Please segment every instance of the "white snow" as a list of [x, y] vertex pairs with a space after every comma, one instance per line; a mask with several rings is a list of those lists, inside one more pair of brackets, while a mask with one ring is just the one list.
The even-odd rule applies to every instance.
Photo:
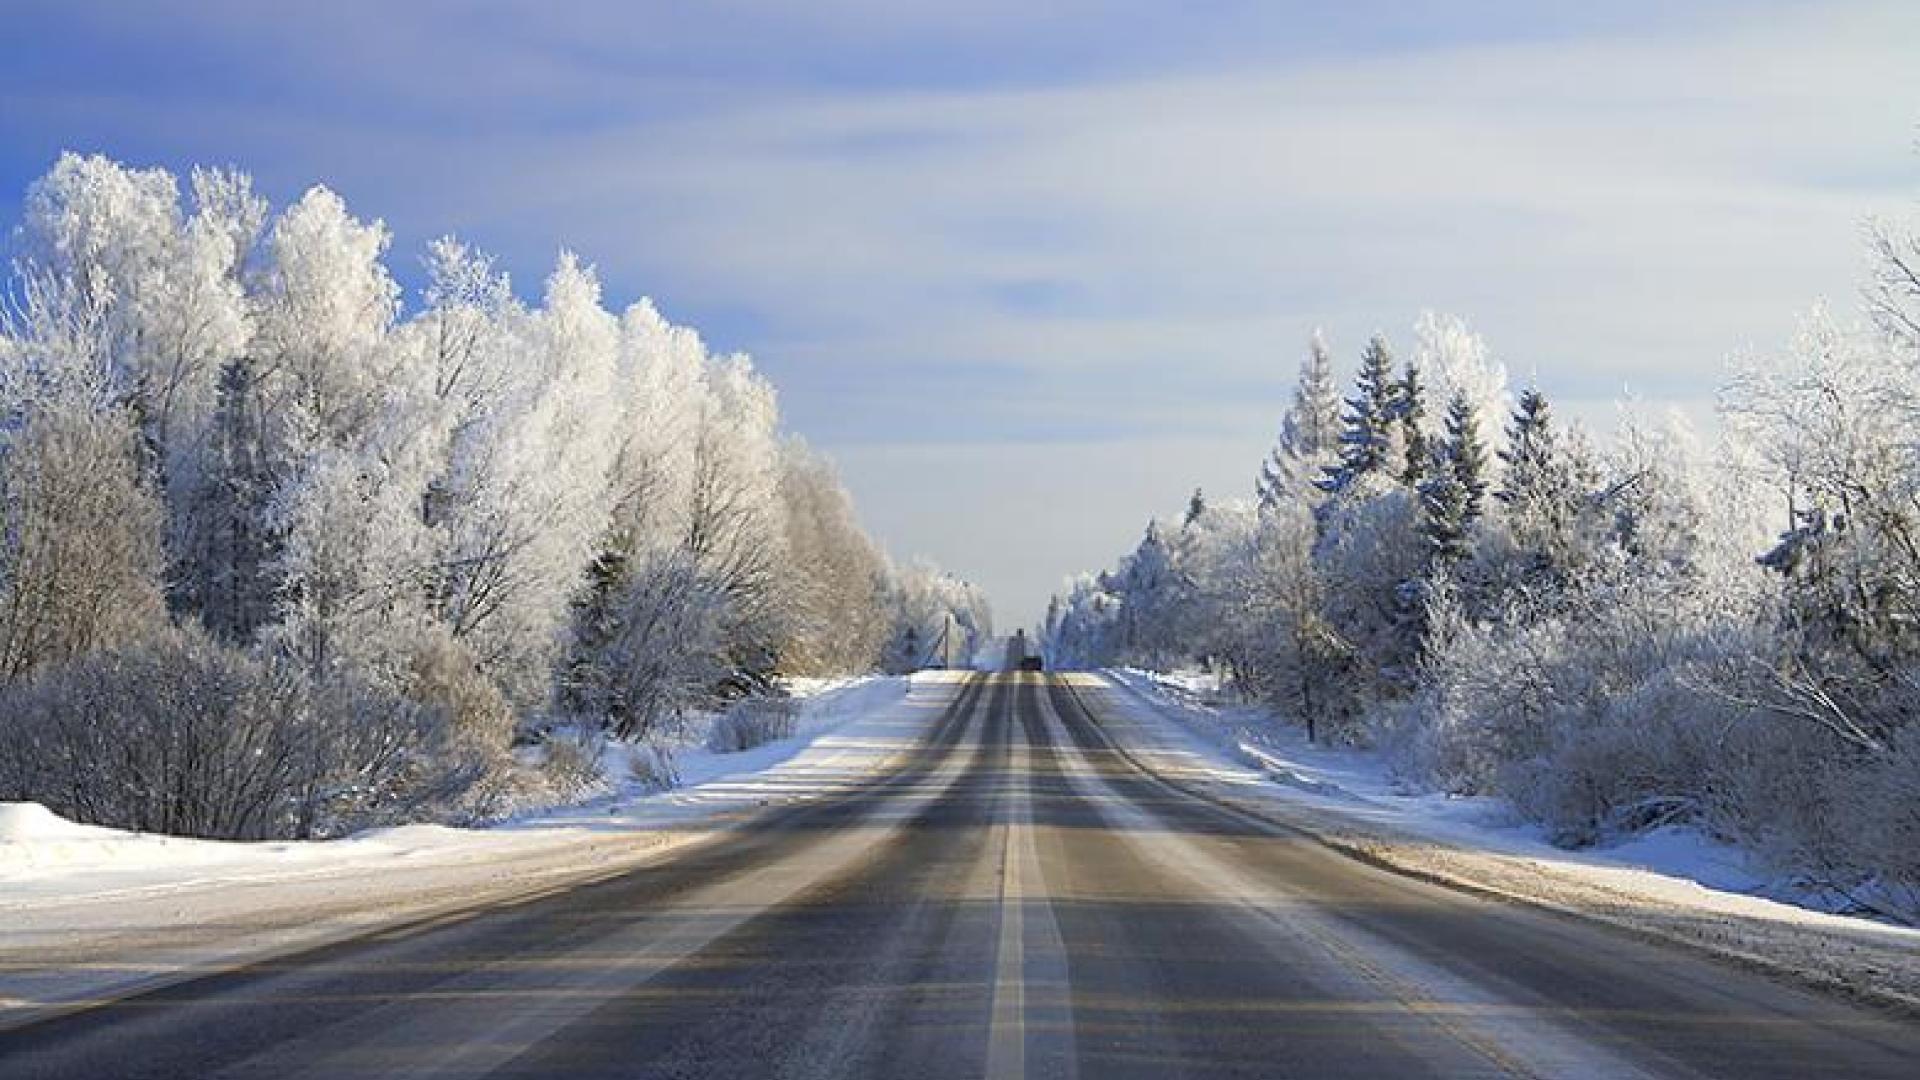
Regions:
[[1685, 827], [1667, 827], [1609, 847], [1570, 851], [1554, 846], [1501, 799], [1408, 792], [1396, 784], [1379, 753], [1310, 745], [1302, 732], [1255, 709], [1210, 704], [1205, 684], [1194, 677], [1121, 670], [1069, 678], [1102, 718], [1103, 726], [1151, 770], [1240, 807], [1307, 831], [1333, 847], [1404, 872], [1608, 921], [1640, 933], [1677, 941], [1805, 982], [1908, 1008], [1920, 1006], [1920, 931], [1799, 906], [1760, 892], [1795, 894], [1751, 865], [1740, 851]]
[[611, 795], [476, 830], [421, 825], [375, 830], [337, 841], [236, 843], [139, 834], [75, 824], [35, 804], [0, 804], [0, 1028], [47, 1012], [399, 923], [609, 876], [719, 831], [763, 805], [813, 798], [860, 783], [914, 744], [949, 703], [964, 675], [926, 673], [912, 677], [803, 684], [795, 736], [733, 755], [686, 747], [680, 761], [682, 787], [648, 795], [629, 782]]

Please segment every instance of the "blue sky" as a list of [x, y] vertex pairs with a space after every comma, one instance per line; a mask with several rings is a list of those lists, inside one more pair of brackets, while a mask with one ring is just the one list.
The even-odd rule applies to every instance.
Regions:
[[988, 586], [1009, 621], [1031, 619], [1064, 573], [1105, 563], [1132, 541], [1148, 514], [1176, 512], [1193, 484], [1236, 496], [1250, 485], [1309, 330], [1324, 324], [1345, 362], [1376, 326], [1401, 339], [1424, 307], [1467, 315], [1517, 377], [1534, 377], [1572, 413], [1605, 427], [1618, 399], [1705, 414], [1730, 353], [1775, 347], [1814, 299], [1851, 303], [1862, 218], [1910, 208], [1919, 189], [1920, 4], [1894, 3], [1057, 3], [822, 2], [146, 4], [9, 1], [0, 51], [0, 214], [13, 221], [24, 187], [66, 148], [147, 164], [232, 163], [251, 170], [278, 204], [322, 180], [395, 230], [394, 268], [411, 284], [426, 240], [452, 231], [495, 253], [529, 291], [565, 245], [597, 265], [616, 302], [649, 295], [722, 348], [749, 350], [779, 384], [789, 425], [838, 457], [870, 524], [898, 554], [926, 553]]

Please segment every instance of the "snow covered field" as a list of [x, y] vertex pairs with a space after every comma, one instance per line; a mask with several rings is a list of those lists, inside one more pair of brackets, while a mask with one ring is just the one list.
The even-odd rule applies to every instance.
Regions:
[[763, 805], [812, 798], [861, 782], [913, 744], [951, 700], [960, 676], [930, 673], [796, 687], [802, 699], [794, 737], [728, 755], [688, 746], [678, 756], [682, 787], [649, 795], [629, 780], [612, 794], [481, 830], [409, 825], [327, 842], [227, 843], [125, 833], [70, 823], [33, 804], [0, 804], [0, 1027], [73, 1005], [394, 925], [457, 915], [481, 903], [517, 901], [617, 873], [718, 832]]
[[1210, 705], [1193, 681], [1125, 669], [1099, 676], [1070, 676], [1079, 692], [1098, 708], [1111, 733], [1153, 771], [1264, 817], [1284, 807], [1283, 824], [1306, 829], [1330, 845], [1372, 862], [1434, 880], [1584, 915], [1861, 998], [1911, 1009], [1920, 1007], [1920, 929], [1891, 926], [1786, 902], [1818, 902], [1756, 872], [1737, 851], [1683, 827], [1663, 829], [1615, 846], [1577, 851], [1556, 848], [1499, 799], [1406, 793], [1396, 788], [1378, 754], [1309, 745], [1301, 733], [1256, 711]]

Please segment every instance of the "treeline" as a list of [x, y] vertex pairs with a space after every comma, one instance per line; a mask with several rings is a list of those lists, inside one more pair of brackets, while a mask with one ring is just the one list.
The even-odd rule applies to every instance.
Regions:
[[1503, 370], [1461, 320], [1423, 316], [1404, 364], [1382, 336], [1367, 343], [1353, 387], [1342, 401], [1327, 344], [1316, 334], [1253, 502], [1214, 506], [1197, 495], [1182, 519], [1156, 522], [1114, 570], [1076, 580], [1048, 609], [1044, 643], [1060, 666], [1212, 664], [1242, 693], [1301, 723], [1312, 737], [1382, 746], [1410, 781], [1452, 791], [1501, 793], [1572, 844], [1676, 822], [1697, 823], [1866, 908], [1920, 917], [1920, 581], [1920, 234], [1876, 226], [1867, 319], [1847, 325], [1816, 309], [1785, 356], [1744, 363], [1723, 391], [1724, 437], [1705, 448], [1678, 423], [1625, 426], [1604, 448], [1559, 419], [1536, 387], [1510, 396]]
[[831, 464], [780, 431], [774, 390], [743, 356], [719, 356], [645, 302], [610, 312], [592, 270], [563, 253], [536, 306], [523, 302], [488, 258], [449, 238], [430, 245], [424, 294], [410, 312], [385, 264], [389, 235], [318, 186], [275, 215], [241, 172], [195, 169], [184, 202], [174, 175], [69, 154], [27, 193], [0, 352], [0, 799], [31, 798], [86, 821], [188, 834], [247, 837], [326, 834], [399, 815], [480, 815], [524, 776], [508, 747], [550, 731], [590, 730], [643, 740], [686, 711], [779, 692], [782, 678], [907, 667], [950, 614], [981, 637], [992, 632], [985, 598], [930, 566], [893, 567], [862, 530]]

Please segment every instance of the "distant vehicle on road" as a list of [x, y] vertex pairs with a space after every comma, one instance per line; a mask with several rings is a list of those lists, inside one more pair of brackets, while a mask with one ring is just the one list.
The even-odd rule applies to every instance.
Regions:
[[1018, 630], [1008, 639], [1003, 670], [1010, 671], [1044, 671], [1044, 659], [1039, 653], [1031, 648], [1029, 640], [1023, 630]]

